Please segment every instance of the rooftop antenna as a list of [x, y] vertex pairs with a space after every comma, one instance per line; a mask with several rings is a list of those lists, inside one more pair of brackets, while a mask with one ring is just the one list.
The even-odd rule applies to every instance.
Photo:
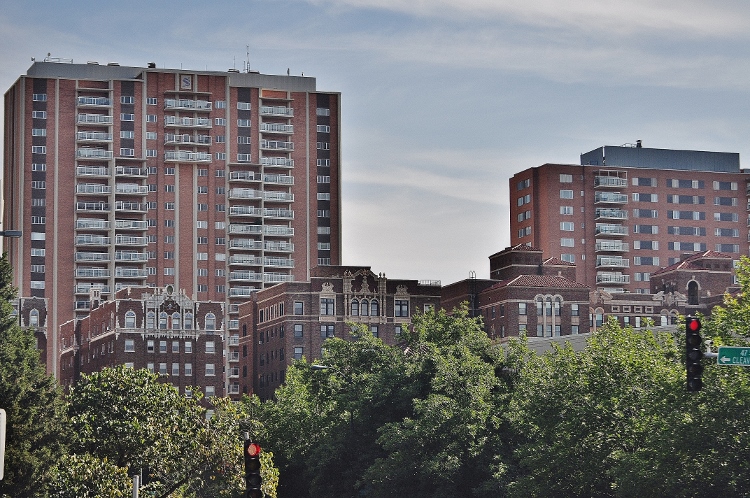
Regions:
[[249, 44], [247, 44], [246, 47], [246, 72], [250, 72], [249, 52]]

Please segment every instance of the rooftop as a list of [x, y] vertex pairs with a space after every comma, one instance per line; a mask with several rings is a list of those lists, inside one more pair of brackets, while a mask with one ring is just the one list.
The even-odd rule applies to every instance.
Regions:
[[736, 173], [740, 172], [740, 166], [739, 153], [661, 149], [640, 147], [640, 145], [603, 146], [580, 155], [580, 165], [633, 167], [638, 168], [687, 170]]

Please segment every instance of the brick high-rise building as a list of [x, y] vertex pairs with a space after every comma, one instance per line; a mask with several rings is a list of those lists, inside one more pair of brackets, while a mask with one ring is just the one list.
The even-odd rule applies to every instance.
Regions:
[[581, 165], [546, 164], [517, 173], [510, 180], [511, 204], [511, 245], [526, 243], [542, 250], [545, 255], [576, 264], [576, 280], [594, 289], [610, 293], [629, 292], [646, 294], [650, 292], [649, 280], [652, 274], [681, 260], [686, 253], [713, 251], [730, 255], [734, 260], [748, 254], [749, 240], [750, 176], [739, 168], [739, 154], [731, 153], [643, 148], [638, 146], [601, 147], [581, 156]]
[[35, 62], [5, 94], [4, 195], [3, 229], [23, 230], [22, 238], [5, 240], [21, 300], [22, 316], [26, 316], [45, 332], [47, 370], [58, 375], [59, 324], [88, 315], [92, 291], [107, 301], [118, 289], [133, 286], [182, 289], [192, 300], [225, 302], [229, 314], [223, 327], [230, 333], [238, 328], [238, 307], [252, 292], [278, 282], [309, 280], [312, 267], [341, 264], [340, 193], [340, 94], [317, 91], [315, 78], [251, 73], [202, 71], [109, 65]]

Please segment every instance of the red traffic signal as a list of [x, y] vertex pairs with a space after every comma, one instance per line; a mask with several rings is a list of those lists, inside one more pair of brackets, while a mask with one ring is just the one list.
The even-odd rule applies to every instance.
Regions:
[[259, 444], [254, 442], [250, 442], [250, 443], [246, 445], [246, 447], [245, 451], [248, 456], [253, 457], [259, 456], [261, 452], [261, 448]]
[[246, 498], [259, 498], [263, 496], [261, 488], [262, 484], [261, 465], [260, 459], [261, 447], [258, 443], [246, 440], [244, 444], [244, 460], [245, 466]]
[[702, 338], [700, 334], [701, 324], [700, 319], [690, 316], [686, 316], [686, 357], [685, 355], [687, 388], [688, 392], [696, 392], [702, 390], [702, 378], [703, 368], [701, 361], [704, 355], [701, 349], [702, 342]]
[[699, 332], [702, 326], [700, 321], [699, 319], [694, 317], [689, 316], [687, 317], [686, 318], [686, 329], [691, 332], [695, 332], [695, 333]]

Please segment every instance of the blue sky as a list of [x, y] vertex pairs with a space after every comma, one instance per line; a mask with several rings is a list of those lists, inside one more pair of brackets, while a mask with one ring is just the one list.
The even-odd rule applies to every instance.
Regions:
[[548, 162], [578, 163], [579, 154], [603, 145], [620, 145], [641, 139], [646, 147], [740, 152], [743, 168], [750, 155], [750, 4], [744, 0], [635, 0], [631, 1], [537, 0], [360, 0], [163, 2], [80, 2], [0, 0], [0, 89], [6, 90], [27, 70], [33, 57], [51, 56], [140, 66], [152, 61], [160, 67], [218, 70], [243, 69], [249, 44], [251, 69], [270, 74], [302, 74], [316, 77], [318, 90], [342, 92], [343, 184], [343, 264], [366, 265], [393, 278], [440, 279], [445, 284], [466, 278], [472, 270], [481, 278], [489, 277], [488, 256], [509, 245], [508, 179], [519, 171]]

